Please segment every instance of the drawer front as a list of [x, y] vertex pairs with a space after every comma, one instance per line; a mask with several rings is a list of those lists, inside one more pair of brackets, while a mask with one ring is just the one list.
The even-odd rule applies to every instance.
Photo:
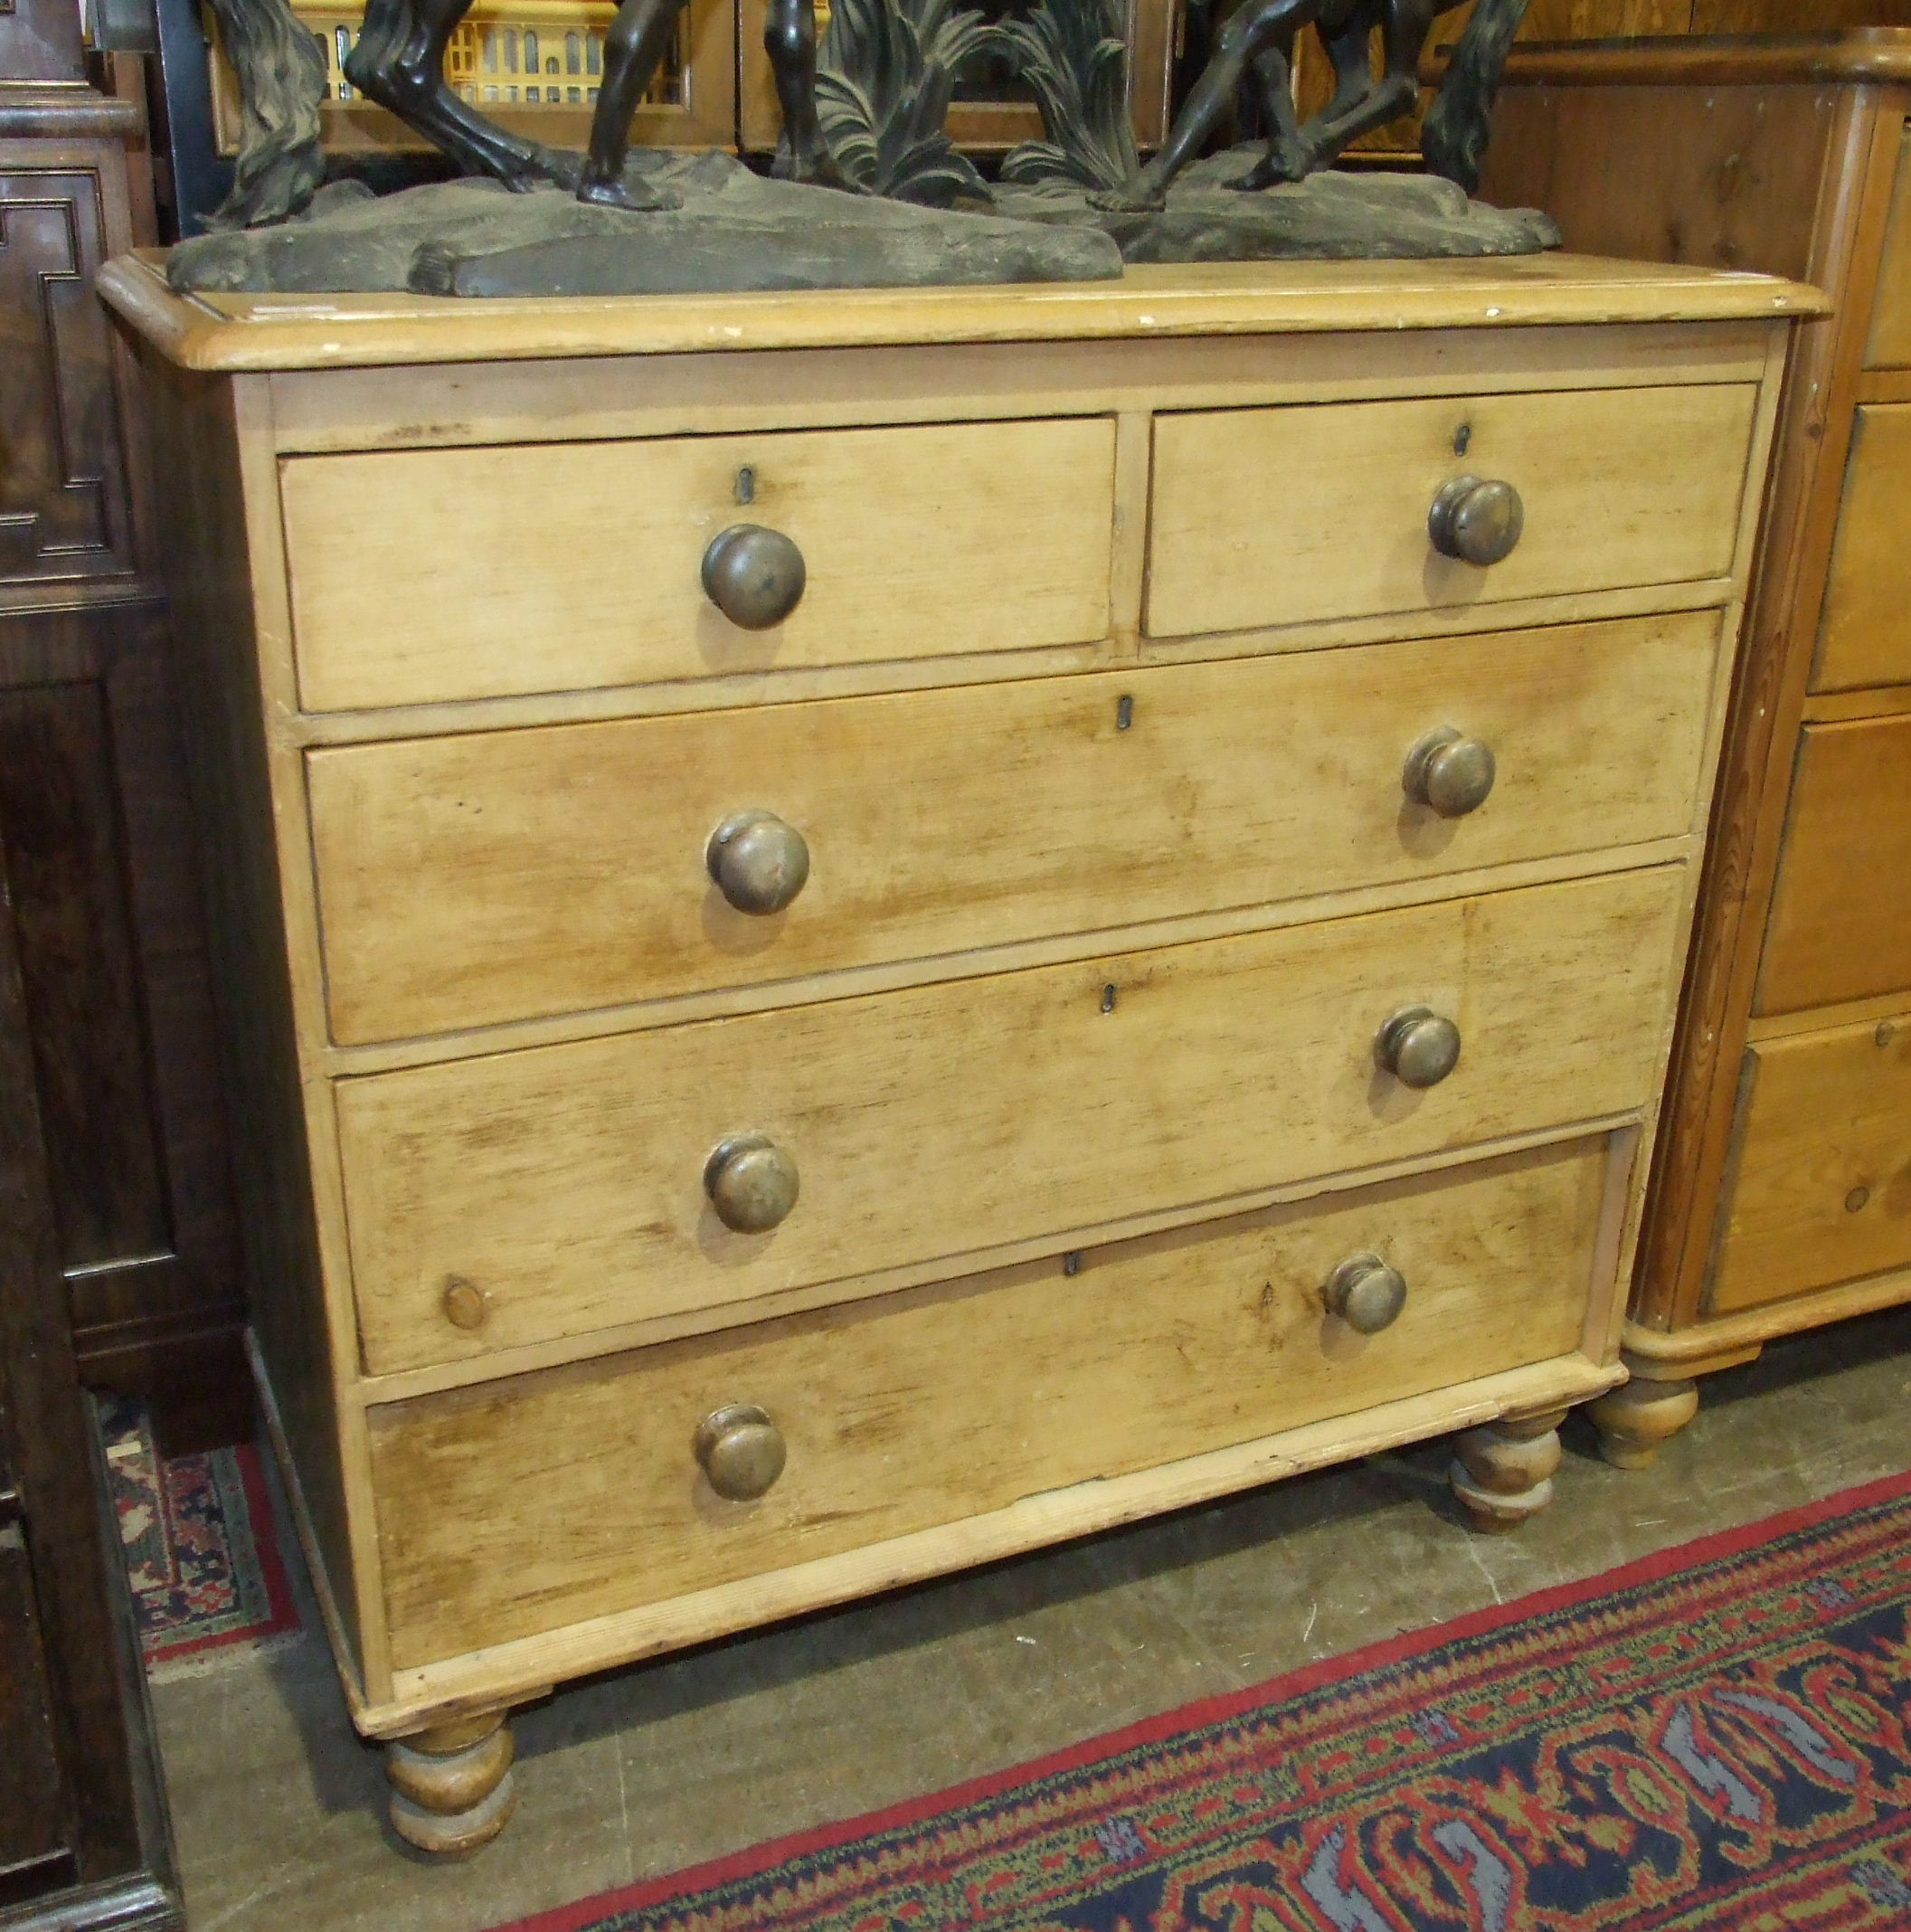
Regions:
[[1803, 731], [1784, 842], [1760, 969], [1756, 1010], [1763, 1014], [1790, 1012], [1911, 988], [1911, 716], [1809, 726]]
[[[1756, 392], [1753, 385], [1707, 385], [1217, 411], [1157, 418], [1147, 631], [1159, 637], [1447, 609], [1501, 600], [1713, 578], [1731, 570]], [[1482, 567], [1439, 554], [1428, 536], [1428, 511], [1443, 485], [1465, 474], [1513, 483], [1524, 504], [1524, 531], [1504, 561]]]
[[[1717, 612], [1666, 618], [720, 713], [417, 740], [317, 753], [308, 772], [333, 1036], [345, 1043], [383, 1039], [739, 985], [1264, 902], [1679, 834], [1691, 828], [1718, 625]], [[786, 912], [736, 911], [713, 882], [705, 857], [714, 828], [750, 810], [773, 811], [803, 839], [810, 875]], [[1443, 817], [1402, 792], [1405, 754], [1430, 730], [1447, 725], [1485, 741], [1498, 762], [1488, 802], [1465, 816]]]
[[1729, 1217], [1709, 1292], [1708, 1312], [1722, 1314], [1911, 1264], [1911, 1016], [1755, 1046], [1729, 1203]]
[[[1085, 1252], [1074, 1277], [1055, 1260], [372, 1411], [373, 1469], [395, 1665], [411, 1666], [1000, 1509], [1032, 1492], [1134, 1471], [1574, 1351], [1585, 1319], [1606, 1162], [1597, 1140], [1317, 1202]], [[760, 1501], [725, 1501], [701, 1473], [691, 1444], [703, 1417], [736, 1403], [765, 1409], [786, 1444], [785, 1470]], [[1363, 1336], [1324, 1311], [1322, 1285], [1339, 1261], [1376, 1252], [1406, 1278], [1406, 1302], [1392, 1327]]]
[[1819, 691], [1911, 682], [1911, 404], [1867, 405], [1858, 409], [1823, 608], [1812, 685]]
[[[285, 462], [281, 484], [301, 704], [318, 712], [1095, 641], [1107, 631], [1113, 503], [1113, 422], [1104, 418], [320, 456]], [[774, 528], [798, 544], [808, 574], [800, 601], [784, 621], [759, 630], [733, 624], [703, 591], [702, 561], [712, 537], [740, 523]]]
[[[1133, 1216], [1627, 1111], [1647, 1100], [1658, 1068], [1683, 872], [1675, 867], [348, 1080], [338, 1085], [338, 1113], [363, 1346], [369, 1368], [383, 1372], [1069, 1234]], [[797, 1170], [795, 1208], [770, 1232], [733, 1233], [705, 1192], [705, 1164], [721, 1144], [762, 1133]], [[1423, 1004], [1458, 1023], [1463, 1046], [1458, 1067], [1439, 1084], [1414, 1090], [1376, 1065], [1376, 1034], [1400, 1009]]]

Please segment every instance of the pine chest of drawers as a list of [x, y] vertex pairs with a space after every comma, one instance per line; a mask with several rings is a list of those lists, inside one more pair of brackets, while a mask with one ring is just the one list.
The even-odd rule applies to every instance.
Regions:
[[1110, 287], [583, 303], [175, 301], [141, 261], [109, 271], [109, 298], [140, 333], [176, 522], [171, 540], [209, 840], [252, 1259], [258, 1361], [357, 1724], [391, 1745], [400, 1829], [440, 1850], [481, 1841], [510, 1808], [508, 1706], [582, 1672], [1424, 1435], [1461, 1431], [1454, 1486], [1482, 1522], [1514, 1522], [1546, 1501], [1560, 1412], [1617, 1381], [1622, 1286], [1672, 1016], [1787, 324], [1817, 298], [1786, 282], [1562, 260], [1144, 270]]

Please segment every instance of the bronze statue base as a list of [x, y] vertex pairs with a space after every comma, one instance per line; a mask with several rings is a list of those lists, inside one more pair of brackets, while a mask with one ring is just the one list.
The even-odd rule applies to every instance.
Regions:
[[377, 199], [343, 183], [321, 191], [308, 214], [277, 226], [197, 237], [175, 246], [167, 259], [168, 281], [175, 289], [234, 292], [403, 291], [453, 296], [608, 295], [1108, 279], [1122, 272], [1117, 244], [1098, 229], [935, 209], [762, 178], [726, 154], [645, 152], [630, 156], [629, 178], [678, 205], [645, 213], [589, 204], [555, 187], [519, 194], [479, 178], [418, 187]]
[[1418, 258], [1507, 255], [1537, 252], [1561, 245], [1561, 236], [1551, 218], [1535, 209], [1500, 209], [1472, 200], [1452, 182], [1432, 175], [1360, 170], [1319, 172], [1302, 181], [1245, 192], [1229, 186], [1263, 157], [1257, 144], [1213, 156], [1193, 165], [1174, 183], [1159, 210], [1113, 211], [1094, 204], [1085, 189], [1048, 182], [1038, 185], [999, 184], [995, 191], [998, 213], [1025, 221], [1099, 229], [1114, 239], [1128, 263], [1294, 259]]

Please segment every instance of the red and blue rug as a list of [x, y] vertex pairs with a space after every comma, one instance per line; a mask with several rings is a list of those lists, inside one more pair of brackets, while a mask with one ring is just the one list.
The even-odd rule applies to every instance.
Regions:
[[298, 1627], [297, 1610], [279, 1551], [258, 1447], [249, 1444], [167, 1459], [159, 1455], [146, 1410], [134, 1401], [114, 1400], [100, 1404], [99, 1428], [145, 1661], [149, 1671], [229, 1645], [259, 1641]]
[[524, 1921], [513, 1932], [1835, 1932], [1911, 1925], [1911, 1480], [1903, 1476], [1172, 1713], [1006, 1774]]

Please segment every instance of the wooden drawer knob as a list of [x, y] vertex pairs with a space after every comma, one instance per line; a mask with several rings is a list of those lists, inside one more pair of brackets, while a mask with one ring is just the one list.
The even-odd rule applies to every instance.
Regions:
[[1387, 1019], [1376, 1039], [1376, 1056], [1380, 1065], [1409, 1087], [1423, 1089], [1435, 1085], [1450, 1075], [1459, 1061], [1462, 1044], [1456, 1023], [1424, 1006], [1404, 1009]]
[[726, 1406], [707, 1416], [698, 1426], [693, 1444], [695, 1454], [714, 1492], [728, 1501], [748, 1501], [762, 1496], [773, 1485], [786, 1465], [786, 1444], [780, 1429], [762, 1407], [742, 1404]]
[[751, 523], [728, 526], [709, 542], [702, 561], [702, 583], [707, 596], [730, 621], [743, 629], [763, 630], [780, 623], [793, 611], [804, 593], [807, 579], [806, 563], [797, 543], [781, 532]]
[[1481, 808], [1491, 792], [1498, 772], [1492, 748], [1481, 740], [1467, 737], [1452, 726], [1443, 726], [1424, 735], [1409, 752], [1401, 781], [1407, 796], [1446, 818], [1463, 816]]
[[1428, 535], [1435, 549], [1443, 554], [1484, 567], [1503, 560], [1515, 547], [1523, 531], [1523, 505], [1518, 492], [1512, 483], [1465, 475], [1448, 481], [1437, 493], [1428, 513]]
[[763, 916], [780, 912], [794, 901], [806, 884], [809, 870], [809, 851], [800, 833], [771, 812], [751, 810], [731, 815], [712, 834], [706, 848], [706, 867], [726, 901], [739, 912]]
[[489, 1296], [480, 1288], [462, 1276], [447, 1277], [441, 1294], [441, 1307], [446, 1318], [456, 1327], [466, 1331], [475, 1331], [483, 1326], [487, 1317]]
[[795, 1161], [765, 1134], [752, 1132], [727, 1137], [708, 1158], [704, 1177], [705, 1191], [718, 1217], [729, 1229], [755, 1234], [773, 1228], [788, 1216], [798, 1198], [799, 1181]]
[[1329, 1312], [1362, 1334], [1375, 1334], [1395, 1322], [1405, 1305], [1407, 1285], [1404, 1275], [1374, 1253], [1359, 1253], [1340, 1262], [1325, 1284], [1324, 1298]]

